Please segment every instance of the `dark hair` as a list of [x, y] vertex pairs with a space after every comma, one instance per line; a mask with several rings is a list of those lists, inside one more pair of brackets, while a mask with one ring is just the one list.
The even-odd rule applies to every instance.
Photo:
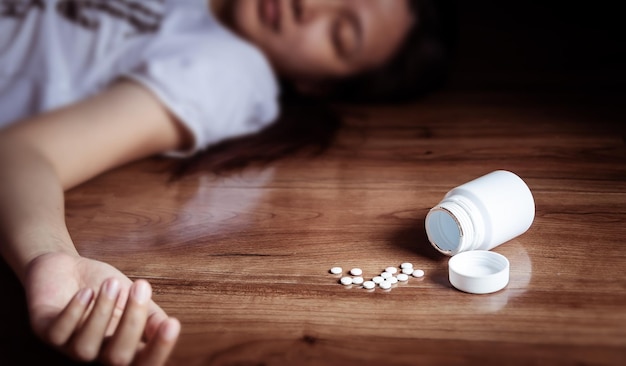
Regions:
[[173, 178], [178, 178], [185, 174], [208, 170], [218, 174], [241, 169], [252, 164], [267, 164], [285, 157], [301, 154], [317, 155], [324, 151], [330, 146], [341, 123], [339, 116], [326, 104], [316, 99], [301, 97], [297, 95], [284, 96], [280, 117], [268, 127], [255, 134], [229, 139], [209, 147], [208, 149], [189, 158], [175, 162]]
[[408, 0], [417, 21], [407, 35], [395, 56], [383, 66], [352, 78], [333, 83], [328, 93], [320, 97], [301, 96], [294, 92], [288, 84], [283, 85], [282, 112], [278, 120], [260, 133], [224, 141], [193, 157], [177, 163], [175, 176], [198, 170], [210, 170], [218, 173], [242, 168], [250, 164], [265, 164], [299, 153], [317, 154], [329, 147], [341, 125], [339, 115], [330, 107], [329, 102], [369, 103], [380, 102], [402, 102], [413, 100], [443, 84], [456, 37], [454, 0]]
[[397, 53], [391, 60], [381, 67], [341, 82], [331, 88], [331, 98], [338, 101], [364, 103], [392, 103], [412, 101], [419, 97], [436, 89], [444, 84], [456, 41], [456, 2], [451, 0], [408, 0], [410, 8], [416, 19], [416, 23], [406, 36]]

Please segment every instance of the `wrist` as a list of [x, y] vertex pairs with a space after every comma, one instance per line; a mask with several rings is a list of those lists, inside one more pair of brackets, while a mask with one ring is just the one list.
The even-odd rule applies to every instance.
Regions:
[[21, 235], [16, 235], [9, 239], [4, 241], [2, 248], [2, 254], [5, 259], [19, 279], [23, 284], [28, 269], [32, 262], [43, 256], [51, 254], [61, 254], [73, 256], [79, 256], [68, 233], [52, 233], [41, 228], [26, 231]]

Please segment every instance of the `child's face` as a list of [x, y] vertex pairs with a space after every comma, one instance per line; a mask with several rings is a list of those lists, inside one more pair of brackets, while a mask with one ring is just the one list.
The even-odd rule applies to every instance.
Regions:
[[226, 2], [228, 18], [226, 22], [239, 34], [258, 46], [266, 55], [279, 75], [296, 82], [312, 82], [346, 77], [382, 65], [393, 55], [415, 20], [409, 8], [408, 0], [232, 0]]

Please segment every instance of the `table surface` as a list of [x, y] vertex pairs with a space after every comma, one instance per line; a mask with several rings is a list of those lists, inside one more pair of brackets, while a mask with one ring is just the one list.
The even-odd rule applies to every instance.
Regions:
[[[308, 365], [495, 364], [623, 364], [626, 356], [626, 253], [622, 245], [626, 232], [626, 142], [620, 98], [611, 95], [594, 98], [565, 94], [527, 95], [455, 92], [440, 93], [413, 105], [343, 108], [345, 124], [333, 146], [321, 156], [295, 158], [220, 176], [205, 171], [171, 182], [163, 160], [147, 160], [112, 171], [67, 193], [67, 222], [80, 253], [111, 263], [132, 277], [151, 280], [157, 301], [170, 314], [182, 320], [183, 332], [171, 361], [171, 365], [298, 364]], [[473, 295], [454, 290], [447, 278], [447, 259], [430, 246], [424, 231], [424, 216], [451, 188], [498, 168], [516, 172], [531, 188], [536, 204], [536, 218], [528, 232], [494, 249], [511, 260], [510, 282], [504, 290], [489, 295]], [[0, 364], [68, 362], [38, 342], [28, 331], [23, 294], [15, 279], [4, 266], [1, 286], [6, 289], [0, 306], [3, 328]], [[344, 287], [328, 271], [332, 266], [361, 267], [368, 278], [405, 261], [425, 271], [423, 279], [414, 278], [387, 291]]]
[[[626, 108], [626, 74], [618, 52], [624, 43], [616, 25], [624, 23], [609, 8], [568, 5], [567, 9], [544, 2], [513, 3], [482, 0], [461, 3], [459, 65], [451, 87], [407, 106], [342, 107], [344, 125], [330, 149], [316, 158], [297, 157], [226, 174], [196, 173], [171, 182], [166, 160], [150, 159], [120, 168], [67, 192], [67, 224], [81, 254], [111, 263], [133, 278], [149, 278], [157, 301], [170, 314], [179, 318], [184, 328], [170, 365], [446, 365], [451, 364], [626, 365]], [[423, 225], [426, 214], [451, 188], [496, 169], [512, 170], [526, 181], [534, 196], [537, 215], [528, 232], [494, 249], [511, 260], [510, 284], [500, 292], [486, 295], [465, 294], [451, 287], [447, 275], [447, 258], [436, 251], [428, 242]], [[30, 332], [22, 288], [4, 263], [0, 261], [0, 286], [3, 290], [0, 306], [0, 365], [67, 365], [72, 363], [37, 340]], [[344, 287], [327, 271], [334, 266], [362, 268], [368, 278], [405, 261], [425, 271], [423, 279], [414, 278], [387, 291]]]

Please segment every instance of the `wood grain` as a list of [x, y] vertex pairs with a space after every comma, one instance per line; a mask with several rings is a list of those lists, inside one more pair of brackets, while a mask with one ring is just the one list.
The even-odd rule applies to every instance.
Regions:
[[[147, 278], [152, 282], [156, 299], [165, 310], [182, 321], [183, 333], [170, 365], [626, 365], [626, 122], [624, 75], [615, 73], [616, 64], [579, 74], [604, 49], [608, 56], [611, 37], [600, 37], [594, 51], [573, 67], [571, 43], [550, 43], [545, 29], [536, 24], [512, 26], [509, 18], [495, 17], [490, 23], [510, 32], [491, 32], [487, 22], [476, 22], [472, 43], [462, 39], [461, 62], [449, 88], [411, 105], [340, 107], [346, 124], [329, 152], [314, 158], [295, 158], [227, 175], [201, 173], [170, 182], [166, 161], [154, 159], [131, 164], [104, 175], [67, 193], [67, 222], [80, 253], [113, 264], [133, 278]], [[469, 295], [453, 289], [447, 278], [447, 258], [437, 253], [426, 240], [424, 217], [449, 189], [498, 168], [518, 173], [529, 184], [536, 202], [536, 219], [528, 232], [495, 249], [511, 261], [511, 281], [503, 291], [488, 295]], [[0, 365], [64, 365], [73, 364], [38, 341], [30, 332], [22, 288], [4, 263], [0, 263], [0, 285], [3, 291], [0, 307]], [[424, 279], [413, 279], [386, 292], [343, 287], [328, 271], [331, 266], [361, 267], [369, 277], [407, 260], [426, 271]], [[463, 27], [488, 10], [490, 2], [464, 2]], [[530, 56], [517, 49], [515, 38], [538, 47]], [[499, 57], [487, 64], [487, 49]], [[535, 14], [538, 2], [520, 16]]]
[[[183, 322], [183, 333], [171, 365], [316, 364], [596, 364], [619, 365], [626, 359], [626, 255], [622, 243], [626, 233], [626, 149], [619, 105], [607, 106], [605, 99], [576, 106], [565, 96], [544, 96], [541, 103], [525, 101], [514, 95], [471, 95], [449, 91], [410, 106], [345, 108], [346, 124], [332, 150], [314, 159], [297, 158], [224, 176], [202, 173], [169, 183], [164, 160], [147, 160], [113, 171], [68, 193], [67, 221], [81, 254], [109, 262], [134, 278], [150, 278], [160, 305]], [[492, 295], [469, 295], [453, 289], [447, 280], [447, 257], [440, 255], [428, 244], [422, 223], [427, 211], [452, 187], [495, 169], [510, 169], [525, 179], [534, 194], [538, 214], [529, 232], [495, 249], [511, 260], [511, 280], [506, 289]], [[2, 282], [9, 297], [1, 304], [5, 327], [2, 355], [7, 361], [43, 360], [30, 351], [46, 349], [28, 333], [21, 291], [6, 269]], [[413, 279], [387, 292], [342, 287], [328, 270], [331, 266], [361, 267], [370, 278], [389, 265], [396, 266], [407, 260], [426, 271], [424, 279]], [[604, 117], [593, 114], [594, 102], [600, 102]], [[47, 361], [63, 359], [47, 349]]]

